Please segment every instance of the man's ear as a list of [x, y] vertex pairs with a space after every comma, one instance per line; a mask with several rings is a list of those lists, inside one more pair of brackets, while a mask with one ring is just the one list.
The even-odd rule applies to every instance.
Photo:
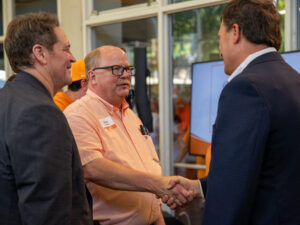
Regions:
[[239, 43], [239, 42], [241, 38], [241, 30], [238, 24], [234, 24], [232, 25], [233, 39], [233, 44], [235, 44]]
[[80, 83], [82, 91], [85, 93], [86, 93], [88, 87], [87, 84], [87, 80], [86, 79], [82, 79]]
[[88, 82], [91, 82], [91, 84], [96, 84], [96, 76], [94, 71], [93, 70], [89, 70], [87, 75], [88, 77]]
[[39, 63], [45, 65], [47, 61], [45, 55], [46, 57], [46, 48], [43, 46], [39, 44], [35, 44], [32, 49], [33, 55], [33, 60], [39, 62]]

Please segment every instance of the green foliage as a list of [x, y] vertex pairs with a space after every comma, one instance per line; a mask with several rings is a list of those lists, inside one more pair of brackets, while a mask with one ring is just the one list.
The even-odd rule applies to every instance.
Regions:
[[285, 15], [281, 15], [281, 29], [282, 41], [281, 46], [279, 50], [280, 52], [284, 52], [285, 50], [285, 31], [284, 27], [285, 23]]
[[285, 8], [285, 0], [277, 0], [277, 5], [279, 10], [284, 10]]
[[225, 6], [225, 4], [220, 5], [182, 12], [174, 14], [172, 19], [173, 51], [174, 63], [182, 65], [189, 64], [194, 61], [199, 61], [219, 59], [218, 41], [217, 34], [219, 29], [220, 23], [220, 17]]
[[187, 11], [174, 14], [173, 17], [172, 22], [173, 22], [172, 26], [173, 30], [172, 29], [173, 37], [176, 38], [182, 38], [182, 37], [192, 33], [195, 33], [196, 29], [195, 22], [196, 24], [195, 14], [195, 10], [190, 10], [192, 11]]

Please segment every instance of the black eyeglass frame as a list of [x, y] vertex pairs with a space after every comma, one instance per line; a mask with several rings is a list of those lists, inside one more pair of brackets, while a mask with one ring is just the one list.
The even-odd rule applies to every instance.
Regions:
[[[130, 66], [126, 67], [119, 65], [111, 65], [113, 66], [97, 67], [93, 68], [92, 70], [94, 71], [100, 69], [112, 69], [112, 74], [116, 76], [121, 76], [123, 75], [125, 70], [126, 70], [127, 73], [129, 71], [131, 76], [134, 76], [136, 71], [135, 67], [134, 66]], [[122, 68], [121, 73], [121, 74], [116, 74], [113, 72], [117, 70], [118, 69], [113, 67], [118, 67], [119, 70], [120, 66]]]

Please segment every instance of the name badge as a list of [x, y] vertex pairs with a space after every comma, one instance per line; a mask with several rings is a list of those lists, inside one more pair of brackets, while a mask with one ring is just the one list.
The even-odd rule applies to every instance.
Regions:
[[116, 126], [114, 122], [110, 116], [107, 117], [102, 119], [99, 119], [99, 121], [103, 127], [103, 128], [107, 128]]

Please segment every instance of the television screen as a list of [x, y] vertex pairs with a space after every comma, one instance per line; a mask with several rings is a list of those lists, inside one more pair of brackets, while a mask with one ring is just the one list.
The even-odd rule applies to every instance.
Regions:
[[[190, 135], [190, 154], [204, 155], [210, 146], [212, 135], [212, 127], [216, 119], [219, 96], [226, 83], [229, 76], [224, 73], [224, 65], [223, 61], [212, 61], [208, 62], [192, 63], [192, 80], [191, 103]], [[294, 69], [300, 73], [300, 51], [295, 52], [289, 52], [281, 54], [287, 63], [291, 65]]]

